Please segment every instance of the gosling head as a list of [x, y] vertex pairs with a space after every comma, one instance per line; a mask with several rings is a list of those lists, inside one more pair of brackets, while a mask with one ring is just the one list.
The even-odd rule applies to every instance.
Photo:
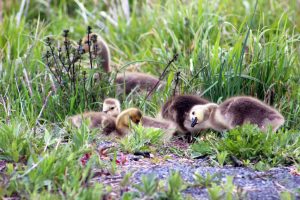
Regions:
[[120, 113], [121, 112], [121, 108], [119, 100], [111, 98], [106, 98], [108, 99], [105, 99], [103, 103], [103, 107], [102, 111], [107, 114], [113, 117], [117, 117]]
[[138, 124], [141, 122], [142, 117], [142, 113], [139, 109], [135, 108], [131, 108], [126, 110], [129, 110], [128, 114], [129, 118], [133, 123]]
[[[218, 107], [218, 105], [213, 103], [207, 103], [209, 104], [199, 105], [193, 106], [191, 110], [190, 109], [189, 118], [191, 121], [191, 127], [200, 126], [198, 127], [204, 126], [203, 124], [204, 122], [208, 120], [210, 115], [212, 111]], [[206, 127], [202, 127], [204, 128]]]
[[116, 120], [116, 128], [118, 133], [122, 136], [127, 134], [130, 133], [130, 123], [139, 124], [142, 118], [142, 113], [139, 109], [135, 108], [130, 108], [121, 112], [118, 116]]
[[118, 116], [116, 120], [116, 124], [122, 124], [128, 126], [129, 126], [130, 122], [132, 122], [136, 124], [139, 124], [142, 118], [142, 113], [139, 109], [135, 108], [129, 108], [121, 112]]

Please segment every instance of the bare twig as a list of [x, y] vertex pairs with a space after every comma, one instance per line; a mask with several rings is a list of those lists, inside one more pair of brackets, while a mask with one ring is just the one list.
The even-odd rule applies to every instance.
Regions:
[[68, 73], [71, 67], [71, 62], [70, 58], [69, 45], [68, 36], [69, 30], [64, 30], [63, 33], [64, 31], [63, 35], [64, 39], [64, 44], [65, 48], [68, 61], [68, 71], [67, 71]]
[[64, 31], [63, 37], [64, 35], [64, 44], [66, 51], [67, 58], [68, 62], [68, 75], [70, 79], [71, 84], [71, 88], [70, 88], [72, 92], [72, 88], [75, 95], [76, 90], [75, 92], [75, 89], [76, 88], [75, 81], [75, 66], [74, 62], [71, 62], [70, 53], [71, 55], [70, 48], [70, 42], [68, 38], [69, 30], [64, 30], [63, 33]]
[[196, 74], [192, 76], [192, 77], [189, 81], [191, 84], [196, 77], [197, 79], [199, 75], [205, 67], [206, 66], [203, 67], [200, 69], [199, 70]]
[[93, 69], [92, 62], [91, 46], [91, 40], [90, 35], [92, 32], [91, 31], [92, 29], [89, 25], [88, 27], [88, 32], [87, 30], [88, 35], [87, 39], [89, 40], [87, 40], [88, 46], [88, 50], [90, 62], [90, 68]]
[[175, 80], [175, 84], [173, 93], [173, 97], [174, 95], [175, 97], [177, 86], [179, 84], [180, 78], [179, 79], [180, 75], [180, 71], [176, 73]]
[[164, 70], [160, 76], [159, 79], [155, 85], [149, 92], [146, 97], [145, 100], [148, 99], [148, 98], [156, 88], [159, 84], [162, 79], [163, 81], [163, 79], [165, 76], [167, 71], [171, 65], [171, 64], [177, 60], [178, 56], [177, 52], [173, 57], [168, 63], [164, 69]]
[[59, 85], [63, 87], [63, 86], [60, 80], [53, 70], [51, 68], [49, 64], [47, 64], [47, 66], [50, 71], [54, 76], [57, 81], [58, 81]]
[[73, 89], [74, 95], [76, 92], [76, 75], [75, 66], [75, 62], [72, 62], [72, 77]]
[[62, 49], [60, 46], [58, 49], [58, 56], [59, 60], [62, 65], [62, 66], [66, 71], [70, 79], [71, 79], [71, 78], [68, 72], [68, 69], [65, 65], [64, 61], [62, 59], [62, 54], [61, 56]]
[[85, 105], [85, 109], [87, 107], [88, 101], [86, 93], [86, 71], [83, 71], [83, 81], [84, 93]]
[[81, 70], [81, 55], [82, 55], [84, 51], [82, 45], [82, 40], [80, 39], [78, 43], [79, 47], [78, 45], [77, 54], [76, 58], [75, 56], [73, 62], [77, 62], [78, 60], [78, 72], [82, 71]]
[[53, 47], [51, 45], [51, 39], [49, 37], [46, 39], [46, 43], [49, 48], [50, 48], [50, 52], [48, 51], [47, 50], [46, 57], [47, 65], [52, 74], [53, 74], [61, 86], [62, 86], [62, 82], [61, 77], [52, 70], [50, 65], [49, 58], [51, 53], [52, 58], [53, 57], [55, 65], [56, 65], [56, 69], [59, 69], [59, 67], [58, 63], [56, 59], [56, 55], [55, 55]]

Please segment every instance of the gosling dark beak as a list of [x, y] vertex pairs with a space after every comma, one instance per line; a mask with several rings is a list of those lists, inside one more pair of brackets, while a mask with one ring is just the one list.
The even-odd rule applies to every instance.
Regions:
[[193, 117], [195, 118], [192, 118], [191, 127], [194, 127], [197, 123], [198, 125], [197, 121], [197, 117]]

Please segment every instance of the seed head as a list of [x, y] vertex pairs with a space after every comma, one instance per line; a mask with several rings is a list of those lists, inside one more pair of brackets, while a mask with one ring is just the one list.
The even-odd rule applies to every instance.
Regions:
[[63, 31], [63, 37], [66, 37], [64, 38], [68, 37], [69, 30], [67, 29]]

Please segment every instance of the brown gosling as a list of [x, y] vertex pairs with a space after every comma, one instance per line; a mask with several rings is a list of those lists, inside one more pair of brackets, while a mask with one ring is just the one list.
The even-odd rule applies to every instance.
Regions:
[[222, 131], [229, 130], [237, 126], [240, 126], [246, 123], [254, 124], [258, 126], [261, 130], [266, 132], [270, 126], [274, 132], [281, 126], [283, 125], [285, 121], [284, 118], [277, 110], [255, 98], [247, 96], [239, 96], [228, 99], [219, 105], [211, 103], [212, 104], [198, 105], [194, 106], [191, 110], [189, 115], [191, 122], [192, 120], [191, 127], [199, 129], [206, 129], [210, 128], [217, 131]]
[[120, 113], [116, 119], [116, 129], [118, 133], [120, 136], [124, 136], [130, 133], [130, 126], [131, 122], [135, 124], [139, 124], [142, 118], [142, 113], [139, 109], [135, 108], [128, 108]]
[[82, 125], [83, 118], [89, 120], [89, 127], [90, 129], [101, 128], [103, 129], [103, 133], [107, 135], [110, 134], [116, 130], [115, 123], [115, 119], [120, 112], [120, 102], [116, 99], [110, 98], [108, 98], [104, 100], [103, 105], [103, 112], [84, 112], [86, 113], [76, 115], [68, 118], [72, 125], [78, 128]]
[[145, 116], [143, 116], [141, 111], [139, 109], [135, 108], [129, 108], [120, 113], [117, 118], [116, 123], [116, 128], [119, 134], [119, 135], [123, 136], [129, 133], [130, 131], [130, 122], [137, 124], [141, 123], [143, 127], [154, 128], [162, 129], [165, 133], [163, 139], [165, 142], [169, 141], [175, 132], [176, 130], [176, 126], [173, 122], [165, 120], [156, 119], [151, 117]]
[[[137, 92], [145, 91], [149, 92], [157, 83], [159, 80], [158, 78], [152, 75], [144, 73], [138, 72], [126, 72], [122, 73], [118, 73], [116, 77], [115, 82], [117, 85], [117, 94], [121, 94], [125, 91], [126, 95], [136, 89]], [[101, 59], [101, 63], [103, 67], [105, 72], [111, 72], [110, 61], [110, 52], [108, 46], [104, 40], [98, 35], [94, 33], [89, 35], [91, 43], [90, 49], [93, 56]], [[84, 53], [88, 53], [89, 49], [88, 42], [88, 36], [85, 36], [82, 41], [83, 45]], [[156, 89], [164, 88], [165, 85], [165, 81], [160, 81]], [[95, 36], [97, 38], [97, 42], [95, 43], [92, 42]], [[100, 79], [96, 74], [94, 79]]]
[[163, 106], [160, 113], [161, 117], [167, 120], [169, 120], [176, 124], [178, 132], [184, 134], [197, 133], [201, 130], [200, 129], [194, 128], [191, 127], [191, 121], [189, 117], [189, 113], [193, 106], [198, 105], [203, 105], [209, 103], [209, 101], [205, 99], [195, 95], [177, 95], [168, 100]]
[[[135, 89], [139, 92], [144, 91], [150, 91], [156, 84], [159, 80], [158, 78], [149, 74], [138, 72], [127, 72], [123, 73], [118, 73], [115, 81], [117, 85], [117, 94], [121, 94], [125, 91], [126, 94], [128, 94]], [[91, 34], [84, 36], [82, 40], [82, 46], [85, 53], [89, 53], [89, 48], [88, 41], [90, 41], [90, 50], [93, 58], [99, 58], [102, 66], [105, 72], [111, 72], [112, 70], [110, 65], [111, 61], [110, 51], [108, 46], [105, 40], [99, 35], [95, 33], [91, 33]], [[165, 85], [165, 81], [161, 81], [156, 88], [163, 88]], [[94, 79], [99, 79], [98, 75], [95, 75]]]
[[112, 133], [116, 130], [115, 122], [115, 118], [103, 112], [84, 112], [86, 113], [76, 115], [68, 118], [68, 121], [71, 122], [72, 125], [78, 128], [80, 128], [84, 119], [89, 120], [89, 129], [94, 129], [98, 128], [102, 129], [103, 133], [103, 134], [108, 135]]
[[155, 86], [158, 83], [157, 87], [154, 89], [161, 89], [165, 87], [165, 82], [163, 81], [159, 81], [159, 78], [149, 74], [137, 72], [126, 72], [122, 73], [119, 73], [117, 76], [115, 81], [117, 85], [117, 94], [121, 94], [124, 92], [127, 94], [131, 93], [132, 91], [136, 90], [136, 92], [146, 91], [147, 92], [151, 91]]

